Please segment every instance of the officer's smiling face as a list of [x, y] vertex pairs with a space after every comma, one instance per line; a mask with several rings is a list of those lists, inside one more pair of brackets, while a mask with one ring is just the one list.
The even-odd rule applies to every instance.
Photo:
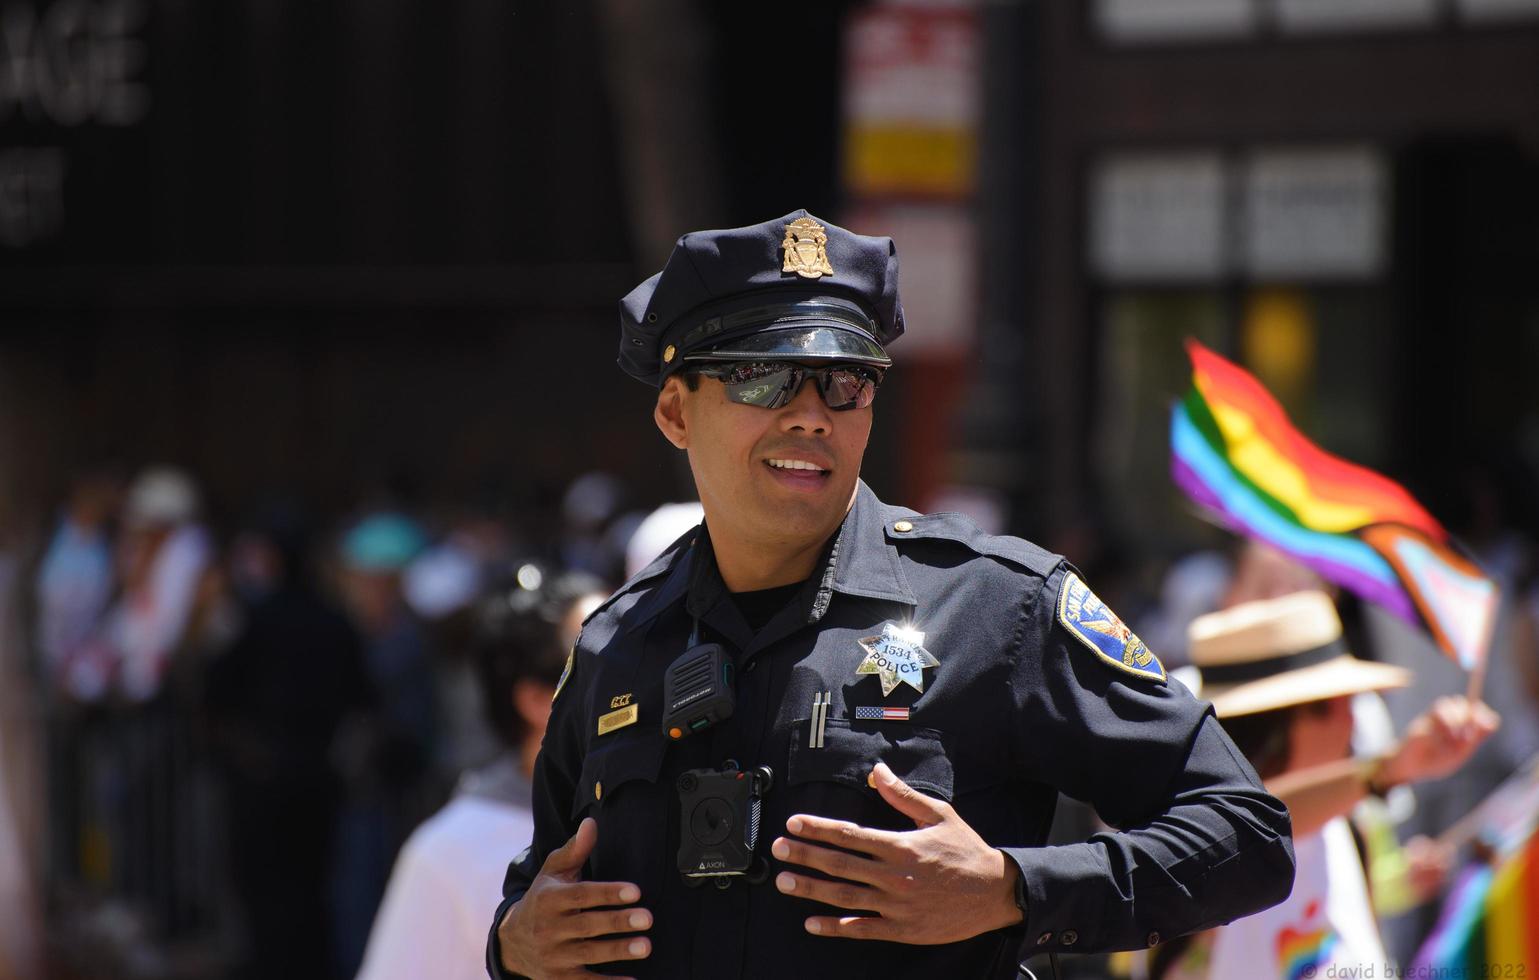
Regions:
[[712, 537], [719, 545], [726, 535], [739, 545], [780, 550], [819, 549], [837, 528], [850, 507], [872, 423], [872, 408], [830, 411], [810, 378], [790, 403], [776, 410], [736, 403], [727, 398], [722, 381], [700, 376], [693, 391], [676, 375], [660, 391], [654, 418], [672, 444], [686, 450]]

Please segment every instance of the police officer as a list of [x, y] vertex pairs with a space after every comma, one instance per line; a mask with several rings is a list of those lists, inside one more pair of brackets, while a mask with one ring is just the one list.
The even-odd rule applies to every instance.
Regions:
[[[587, 622], [557, 694], [535, 777], [535, 839], [510, 867], [487, 947], [491, 976], [563, 977], [601, 972], [650, 977], [922, 976], [1015, 977], [1019, 958], [1041, 951], [1089, 952], [1143, 947], [1265, 908], [1288, 895], [1294, 870], [1288, 816], [1226, 739], [1206, 703], [1194, 699], [1063, 559], [1020, 539], [987, 535], [959, 515], [924, 515], [882, 503], [859, 478], [876, 393], [891, 362], [884, 348], [904, 331], [892, 240], [856, 235], [800, 211], [756, 226], [685, 234], [664, 268], [621, 301], [621, 368], [659, 389], [653, 418], [667, 440], [687, 453], [706, 519], [612, 596]], [[1043, 847], [1058, 791], [1091, 803], [1113, 831], [1067, 846]], [[720, 677], [693, 669], [720, 659]]]

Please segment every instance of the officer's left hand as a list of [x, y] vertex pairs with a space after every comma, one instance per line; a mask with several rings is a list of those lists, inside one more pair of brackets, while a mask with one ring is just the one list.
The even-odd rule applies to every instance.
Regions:
[[914, 831], [896, 832], [866, 828], [853, 823], [807, 815], [791, 816], [786, 829], [798, 837], [861, 853], [853, 854], [786, 837], [774, 840], [771, 853], [782, 862], [814, 869], [839, 879], [831, 881], [785, 871], [775, 877], [780, 892], [867, 914], [838, 917], [808, 917], [804, 927], [818, 935], [924, 944], [952, 943], [1021, 921], [1013, 895], [1017, 867], [999, 851], [989, 846], [946, 802], [923, 795], [899, 780], [885, 764], [877, 763], [872, 782], [884, 800], [917, 823]]

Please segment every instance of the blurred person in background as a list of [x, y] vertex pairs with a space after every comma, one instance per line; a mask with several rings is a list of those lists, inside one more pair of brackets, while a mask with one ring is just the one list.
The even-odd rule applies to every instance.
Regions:
[[1173, 562], [1166, 570], [1161, 582], [1157, 604], [1140, 626], [1139, 632], [1154, 649], [1161, 650], [1167, 666], [1172, 668], [1183, 667], [1191, 662], [1187, 648], [1187, 632], [1189, 625], [1196, 617], [1220, 609], [1225, 592], [1229, 589], [1233, 573], [1231, 561], [1225, 554], [1211, 549], [1188, 554]]
[[625, 485], [613, 474], [595, 470], [580, 475], [568, 486], [562, 498], [561, 509], [563, 528], [558, 550], [562, 564], [567, 568], [588, 572], [606, 580], [615, 580], [623, 567], [625, 544], [639, 519], [623, 512], [627, 494]]
[[96, 630], [112, 596], [115, 583], [111, 527], [123, 492], [119, 479], [105, 471], [85, 474], [73, 482], [56, 528], [34, 579], [36, 644], [50, 688], [62, 679], [67, 666]]
[[1251, 601], [1276, 598], [1310, 590], [1334, 591], [1311, 569], [1266, 543], [1252, 538], [1246, 538], [1241, 541], [1229, 584], [1220, 601], [1219, 608], [1225, 609]]
[[332, 746], [344, 721], [371, 709], [374, 699], [357, 631], [321, 594], [312, 575], [309, 526], [297, 508], [284, 505], [271, 507], [234, 536], [228, 561], [230, 582], [244, 609], [243, 626], [230, 649], [211, 664], [207, 686], [207, 713], [226, 792], [229, 865], [246, 932], [234, 974], [239, 977], [335, 977], [326, 900], [341, 784], [332, 760]]
[[55, 894], [68, 898], [65, 930], [79, 930], [68, 949], [108, 969], [149, 969], [173, 944], [193, 941], [213, 930], [221, 896], [213, 879], [218, 847], [209, 815], [214, 792], [203, 742], [198, 736], [203, 673], [209, 657], [227, 642], [233, 627], [212, 538], [200, 521], [201, 495], [191, 475], [170, 466], [151, 466], [135, 475], [123, 500], [115, 560], [119, 592], [97, 627], [68, 659], [61, 689], [84, 709], [70, 713], [72, 751], [51, 776], [76, 806], [49, 814], [56, 873]]
[[[439, 516], [433, 523], [439, 533], [410, 563], [403, 577], [404, 595], [414, 611], [425, 620], [438, 620], [472, 608], [495, 576], [507, 574], [512, 557], [528, 551], [510, 517], [506, 499], [516, 493], [501, 482], [488, 477], [481, 482], [470, 501], [442, 502], [432, 510]], [[461, 650], [468, 646], [468, 638], [462, 638]]]
[[510, 856], [532, 839], [531, 778], [556, 686], [584, 619], [608, 592], [601, 580], [582, 572], [552, 575], [529, 563], [477, 603], [472, 653], [487, 716], [492, 719], [503, 741], [504, 753], [492, 763], [464, 775], [452, 801], [415, 831], [400, 853], [370, 939], [359, 980], [406, 980], [423, 977], [472, 979], [484, 977], [485, 909], [499, 901], [505, 864], [496, 855]]
[[74, 480], [34, 578], [34, 642], [44, 694], [46, 734], [48, 815], [53, 831], [49, 836], [49, 873], [74, 881], [80, 870], [79, 830], [83, 801], [80, 716], [74, 701], [93, 701], [104, 693], [109, 669], [105, 646], [95, 641], [116, 586], [112, 533], [123, 494], [122, 481], [106, 470], [86, 473]]
[[367, 724], [347, 725], [339, 735], [335, 754], [348, 786], [340, 814], [333, 891], [336, 953], [339, 972], [346, 977], [356, 973], [394, 858], [411, 829], [443, 799], [430, 777], [437, 733], [436, 680], [427, 633], [403, 596], [403, 573], [428, 542], [417, 522], [398, 512], [382, 511], [366, 515], [346, 530], [340, 543], [341, 585], [347, 609], [362, 635], [365, 667], [378, 698], [377, 709]]
[[[1232, 578], [1217, 608], [1227, 609], [1250, 602], [1275, 599], [1307, 592], [1322, 592], [1330, 597], [1345, 644], [1359, 660], [1409, 665], [1399, 658], [1407, 646], [1425, 646], [1425, 641], [1418, 638], [1388, 642], [1370, 635], [1364, 624], [1378, 608], [1361, 602], [1356, 595], [1328, 582], [1312, 569], [1267, 543], [1248, 537], [1240, 540]], [[1358, 693], [1353, 700], [1353, 745], [1360, 754], [1375, 755], [1389, 751], [1394, 746], [1396, 725], [1385, 699], [1377, 690]], [[1398, 788], [1386, 800], [1393, 805], [1386, 813], [1396, 823], [1403, 822], [1407, 813], [1416, 806], [1409, 788]], [[1187, 667], [1194, 689], [1200, 689], [1201, 679], [1194, 667]], [[1411, 669], [1405, 676], [1409, 684], [1416, 685], [1420, 671]], [[1418, 714], [1432, 697], [1421, 698], [1415, 710]], [[1402, 685], [1384, 692], [1391, 697], [1406, 688]], [[1401, 720], [1408, 724], [1410, 715]]]
[[[1487, 706], [1460, 698], [1441, 699], [1415, 719], [1387, 752], [1354, 756], [1354, 697], [1406, 686], [1411, 676], [1403, 668], [1359, 659], [1350, 653], [1332, 599], [1322, 591], [1310, 591], [1252, 601], [1196, 618], [1190, 626], [1190, 653], [1201, 677], [1201, 690], [1235, 744], [1292, 815], [1297, 868], [1293, 891], [1285, 902], [1210, 932], [1167, 943], [1153, 954], [1153, 976], [1167, 980], [1328, 976], [1367, 976], [1388, 966], [1365, 871], [1366, 856], [1348, 816], [1368, 795], [1381, 797], [1396, 786], [1443, 777], [1457, 770], [1498, 726], [1498, 718]], [[1436, 885], [1435, 873], [1414, 883], [1427, 897]]]
[[434, 659], [438, 723], [432, 764], [434, 778], [449, 786], [467, 769], [483, 765], [502, 751], [500, 742], [481, 707], [481, 696], [471, 653], [477, 603], [489, 582], [508, 576], [511, 558], [521, 547], [511, 527], [498, 516], [498, 506], [485, 500], [476, 505], [443, 507], [442, 533], [408, 565], [402, 579], [403, 597], [426, 628]]
[[145, 702], [157, 695], [178, 650], [188, 639], [214, 553], [212, 538], [198, 521], [200, 494], [190, 475], [171, 467], [152, 467], [139, 473], [128, 488], [122, 511], [122, 530], [115, 558], [122, 591], [107, 613], [96, 637], [71, 664], [65, 683], [76, 699], [96, 701], [113, 691], [130, 702]]

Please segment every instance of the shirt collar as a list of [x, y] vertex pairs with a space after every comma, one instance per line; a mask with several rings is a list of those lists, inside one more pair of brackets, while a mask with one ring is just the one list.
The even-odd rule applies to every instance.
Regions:
[[641, 599], [632, 614], [624, 617], [632, 622], [621, 629], [627, 632], [648, 623], [670, 606], [686, 595], [697, 567], [701, 564], [699, 557], [702, 552], [710, 549], [703, 524], [696, 528], [688, 545], [680, 549], [671, 566], [661, 574], [667, 575], [651, 594]]
[[903, 573], [897, 548], [889, 539], [887, 531], [890, 508], [883, 504], [864, 482], [859, 481], [854, 504], [842, 525], [824, 575], [820, 598], [827, 589], [841, 593], [897, 602], [912, 606], [917, 603]]
[[[902, 571], [898, 551], [887, 535], [888, 509], [863, 481], [858, 481], [854, 502], [813, 576], [819, 583], [809, 611], [808, 623], [815, 623], [824, 616], [835, 592], [913, 605], [917, 603]], [[703, 524], [689, 547], [668, 573], [667, 578], [645, 602], [646, 609], [635, 620], [637, 626], [652, 619], [682, 598], [689, 613], [697, 619], [706, 615], [728, 592], [718, 570], [707, 528]]]

